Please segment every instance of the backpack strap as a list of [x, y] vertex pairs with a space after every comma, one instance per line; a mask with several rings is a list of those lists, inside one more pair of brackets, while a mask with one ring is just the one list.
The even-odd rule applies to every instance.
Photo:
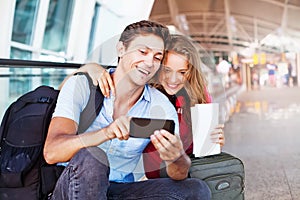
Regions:
[[98, 115], [99, 114], [103, 104], [103, 101], [104, 97], [98, 86], [96, 86], [94, 85], [92, 80], [88, 74], [87, 73], [79, 72], [74, 75], [84, 75], [87, 77], [89, 85], [90, 93], [89, 99], [87, 104], [83, 111], [81, 112], [80, 117], [78, 130], [78, 134], [80, 134], [86, 131], [90, 125], [91, 125]]
[[[36, 89], [27, 93], [20, 97], [17, 101], [18, 102], [14, 107], [12, 111], [13, 112], [17, 112], [27, 105], [27, 104], [38, 103], [51, 104], [54, 100], [55, 102], [58, 94], [58, 91], [54, 89], [54, 88], [50, 86], [45, 86], [43, 85], [36, 88]], [[37, 95], [31, 95], [32, 93], [35, 94], [39, 94]], [[37, 93], [35, 92], [39, 90], [40, 92]]]

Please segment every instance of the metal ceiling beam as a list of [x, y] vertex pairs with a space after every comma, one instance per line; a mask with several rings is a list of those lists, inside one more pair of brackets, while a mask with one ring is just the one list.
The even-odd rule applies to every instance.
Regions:
[[168, 0], [168, 3], [169, 11], [172, 23], [177, 27], [179, 31], [183, 33], [187, 33], [187, 23], [184, 21], [180, 19], [180, 16], [178, 10], [178, 6], [175, 0]]
[[[246, 3], [260, 3], [261, 5], [268, 6], [278, 12], [280, 18], [273, 19], [272, 16], [254, 16], [247, 12], [237, 12], [235, 6], [231, 4], [235, 1], [227, 0], [220, 1], [212, 0], [209, 2], [223, 3], [223, 12], [219, 9], [213, 10], [217, 5], [213, 6], [209, 6], [210, 9], [198, 11], [198, 9], [194, 8], [189, 11], [188, 7], [180, 8], [177, 0], [169, 0], [167, 1], [169, 8], [165, 10], [169, 14], [161, 12], [159, 15], [152, 16], [152, 19], [167, 24], [171, 22], [180, 29], [182, 27], [179, 17], [181, 14], [186, 16], [187, 22], [190, 28], [189, 32], [192, 37], [199, 42], [203, 39], [203, 44], [209, 49], [218, 49], [221, 45], [224, 52], [225, 48], [228, 51], [240, 48], [246, 47], [248, 42], [249, 48], [252, 42], [257, 43], [269, 34], [277, 32], [278, 28], [286, 35], [296, 41], [295, 44], [300, 40], [300, 29], [294, 20], [297, 19], [287, 19], [290, 17], [289, 12], [291, 12], [291, 16], [298, 15], [298, 9], [300, 12], [300, 5], [296, 1], [286, 0], [260, 0], [250, 1]], [[259, 45], [258, 47], [261, 51], [272, 52], [276, 52], [281, 50], [275, 47]], [[235, 24], [231, 21], [234, 16]], [[293, 20], [291, 24], [289, 20]]]
[[[275, 0], [262, 0], [260, 1], [268, 3], [282, 7], [286, 6], [284, 5], [286, 4]], [[300, 7], [298, 6], [293, 5], [289, 4], [288, 6], [287, 4], [287, 7], [292, 9], [299, 10], [300, 10]]]
[[208, 34], [209, 35], [215, 35], [216, 31], [217, 33], [218, 31], [222, 26], [224, 24], [224, 20], [220, 20], [212, 29]]
[[288, 16], [287, 17], [288, 9], [288, 1], [290, 0], [285, 0], [285, 4], [284, 4], [282, 16], [281, 21], [281, 29], [283, 34], [287, 33], [286, 32], [287, 22], [288, 18], [287, 20]]
[[208, 31], [207, 24], [206, 15], [202, 15], [203, 21], [204, 22], [203, 27], [204, 33], [206, 33], [207, 35]]
[[230, 9], [229, 0], [224, 0], [225, 10], [225, 15], [226, 23], [228, 38], [229, 44], [231, 48], [232, 46], [232, 32], [230, 18]]
[[169, 11], [172, 23], [178, 28], [179, 28], [177, 19], [176, 18], [178, 15], [178, 8], [176, 2], [177, 1], [172, 0], [168, 0], [168, 3]]
[[253, 17], [253, 25], [254, 31], [253, 29], [254, 33], [254, 42], [257, 43], [259, 42], [258, 37], [258, 32], [257, 21], [256, 17]]

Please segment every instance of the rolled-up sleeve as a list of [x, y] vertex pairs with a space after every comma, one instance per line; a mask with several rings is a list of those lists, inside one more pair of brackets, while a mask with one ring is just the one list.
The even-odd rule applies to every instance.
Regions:
[[89, 88], [88, 82], [85, 76], [81, 75], [76, 75], [78, 76], [72, 76], [66, 81], [59, 94], [55, 110], [52, 117], [63, 117], [68, 118], [73, 120], [78, 124], [79, 122], [80, 114], [83, 109], [86, 105], [88, 101], [89, 93], [90, 93]]

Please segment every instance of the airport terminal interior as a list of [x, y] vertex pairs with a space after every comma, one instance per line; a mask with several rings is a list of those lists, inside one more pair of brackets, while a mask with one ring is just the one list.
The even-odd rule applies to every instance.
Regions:
[[207, 81], [207, 88], [214, 102], [219, 104], [219, 122], [225, 124], [225, 145], [222, 150], [238, 157], [243, 161], [245, 168], [245, 200], [300, 200], [300, 141], [298, 137], [300, 110], [300, 1], [294, 0], [128, 0], [0, 0], [1, 17], [0, 46], [0, 120], [9, 105], [23, 94], [41, 85], [47, 85], [57, 88], [65, 77], [84, 63], [95, 62], [108, 66], [117, 65], [116, 43], [121, 33], [127, 24], [145, 19], [159, 22], [167, 26], [171, 33], [181, 34], [190, 38], [198, 49], [202, 64], [202, 70]]

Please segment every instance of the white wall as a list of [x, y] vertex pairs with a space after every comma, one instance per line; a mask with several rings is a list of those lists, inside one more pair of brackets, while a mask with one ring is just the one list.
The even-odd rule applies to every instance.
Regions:
[[67, 52], [68, 56], [71, 56], [75, 62], [84, 63], [85, 59], [86, 61], [86, 56], [88, 48], [89, 38], [91, 27], [92, 19], [94, 14], [94, 10], [95, 0], [83, 0], [79, 1], [77, 0], [73, 2], [75, 2], [71, 27], [70, 32], [70, 33]]
[[13, 0], [1, 0], [0, 3], [0, 11], [1, 15], [0, 20], [1, 29], [0, 34], [0, 45], [1, 43], [0, 50], [0, 57], [3, 58], [9, 58], [10, 50], [10, 44], [12, 32], [13, 23], [14, 11], [15, 5], [15, 1]]
[[[0, 20], [0, 24], [1, 28], [0, 33], [0, 58], [9, 58], [10, 54], [10, 44], [12, 32], [13, 21], [14, 13], [15, 1], [11, 0], [1, 0], [0, 3], [0, 11], [1, 15]], [[2, 114], [3, 116], [7, 104], [9, 93], [8, 88], [9, 90], [9, 82], [8, 78], [0, 78], [0, 86], [1, 84], [0, 91], [0, 119], [2, 119]], [[0, 66], [0, 74], [8, 74], [9, 70], [6, 68], [1, 68]]]
[[[115, 48], [116, 42], [119, 38], [119, 35], [128, 24], [144, 19], [148, 19], [154, 2], [154, 0], [113, 0], [88, 0], [84, 1], [75, 1], [74, 13], [70, 34], [67, 54], [72, 57], [75, 62], [83, 63], [90, 62], [97, 62], [101, 59], [103, 64], [112, 64], [116, 59]], [[92, 20], [94, 13], [94, 6], [97, 1], [101, 6], [99, 12], [99, 17], [96, 31], [95, 44], [91, 55], [87, 57], [88, 46]], [[105, 51], [100, 52], [101, 48], [105, 48]]]
[[[111, 1], [107, 0], [105, 1], [101, 1], [101, 6], [99, 14], [98, 28], [96, 32], [95, 45], [92, 56], [87, 60], [96, 62], [100, 60], [102, 64], [116, 64], [116, 57], [117, 59], [116, 50], [116, 44], [119, 38], [119, 36], [126, 26], [131, 23], [139, 21], [145, 19], [149, 19], [150, 14], [154, 1], [155, 0], [125, 0], [117, 0]], [[105, 51], [101, 51], [101, 49], [105, 49]]]

